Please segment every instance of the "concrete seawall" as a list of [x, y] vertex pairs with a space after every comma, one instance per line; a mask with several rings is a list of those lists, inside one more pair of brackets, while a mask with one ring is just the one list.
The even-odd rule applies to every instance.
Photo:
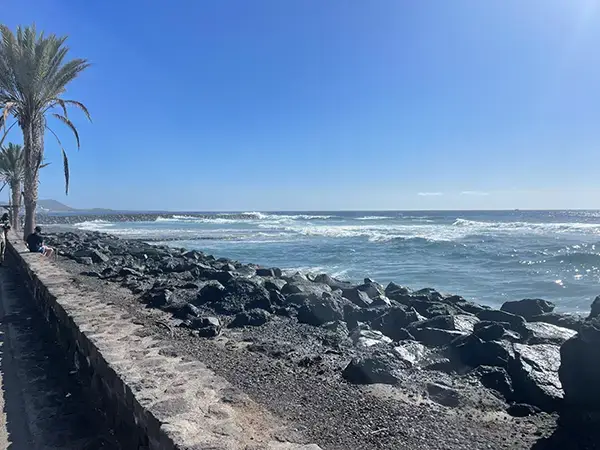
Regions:
[[28, 252], [20, 239], [10, 232], [7, 250], [9, 261], [15, 266], [55, 335], [99, 408], [103, 411], [124, 448], [129, 450], [216, 449], [297, 449], [312, 450], [320, 448], [315, 445], [299, 445], [274, 439], [278, 422], [246, 396], [233, 388], [198, 361], [170, 355], [165, 341], [143, 333], [143, 326], [137, 323], [123, 310], [113, 304], [100, 293], [76, 285], [67, 272], [38, 254]]

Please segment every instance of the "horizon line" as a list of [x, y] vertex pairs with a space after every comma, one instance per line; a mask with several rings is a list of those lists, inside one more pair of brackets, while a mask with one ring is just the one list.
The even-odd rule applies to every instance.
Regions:
[[155, 209], [149, 210], [127, 209], [119, 209], [101, 208], [73, 208], [68, 211], [54, 211], [50, 210], [50, 213], [71, 213], [86, 212], [113, 213], [153, 214], [168, 213], [250, 213], [254, 212], [265, 213], [271, 213], [298, 212], [302, 213], [309, 212], [319, 213], [326, 212], [422, 212], [542, 212], [546, 211], [550, 212], [559, 211], [600, 211], [600, 208], [562, 208], [534, 209], [510, 208], [488, 209], [454, 209], [450, 208], [442, 209], [340, 209], [336, 210], [332, 209], [282, 209], [264, 210], [256, 209], [234, 210], [225, 209], [223, 210], [163, 210]]

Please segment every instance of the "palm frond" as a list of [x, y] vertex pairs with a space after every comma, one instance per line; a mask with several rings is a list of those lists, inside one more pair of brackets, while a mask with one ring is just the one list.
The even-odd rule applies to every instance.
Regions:
[[[63, 161], [65, 181], [65, 189], [67, 196], [68, 194], [70, 177], [68, 161], [67, 155], [57, 134], [51, 129], [51, 128], [47, 127], [45, 128], [53, 134], [57, 141], [59, 145], [63, 157]], [[39, 168], [42, 168], [50, 164], [48, 163], [44, 165], [40, 164]]]
[[86, 106], [82, 103], [78, 101], [72, 100], [63, 100], [64, 103], [70, 105], [74, 106], [83, 111], [85, 115], [90, 122], [92, 122], [92, 119], [90, 114]]
[[67, 110], [65, 101], [59, 98], [56, 98], [49, 106], [48, 108], [54, 107], [54, 106], [58, 105], [62, 108], [63, 114], [65, 118], [68, 118], [68, 110]]
[[0, 140], [0, 147], [2, 147], [4, 141], [10, 131], [17, 123], [18, 122], [14, 122], [6, 129], [5, 129]]
[[80, 148], [80, 143], [79, 136], [77, 130], [71, 121], [67, 118], [59, 114], [53, 113], [52, 116], [56, 118], [62, 122], [69, 127], [75, 136], [77, 144], [77, 147]]
[[69, 163], [67, 155], [64, 149], [62, 148], [61, 148], [63, 159], [63, 165], [65, 181], [65, 195], [68, 195], [69, 187], [70, 176], [69, 167]]

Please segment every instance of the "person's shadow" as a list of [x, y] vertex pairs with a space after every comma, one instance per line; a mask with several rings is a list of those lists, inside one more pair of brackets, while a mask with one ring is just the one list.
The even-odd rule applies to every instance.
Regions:
[[558, 425], [552, 435], [540, 439], [532, 446], [532, 450], [595, 450], [600, 449], [600, 412], [596, 413], [586, 413], [563, 411], [558, 421]]

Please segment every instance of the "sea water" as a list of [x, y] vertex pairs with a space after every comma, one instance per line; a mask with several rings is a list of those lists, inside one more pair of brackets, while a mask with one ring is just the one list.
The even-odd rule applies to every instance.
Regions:
[[496, 307], [505, 301], [526, 298], [542, 298], [556, 302], [559, 310], [586, 313], [593, 298], [600, 293], [600, 211], [487, 211], [399, 212], [354, 212], [217, 213], [199, 218], [191, 214], [163, 214], [148, 222], [109, 222], [102, 219], [76, 224], [79, 229], [102, 231], [206, 252], [244, 262], [307, 272], [325, 272], [342, 279], [358, 282], [367, 276], [385, 284], [392, 281], [414, 288], [431, 287]]

